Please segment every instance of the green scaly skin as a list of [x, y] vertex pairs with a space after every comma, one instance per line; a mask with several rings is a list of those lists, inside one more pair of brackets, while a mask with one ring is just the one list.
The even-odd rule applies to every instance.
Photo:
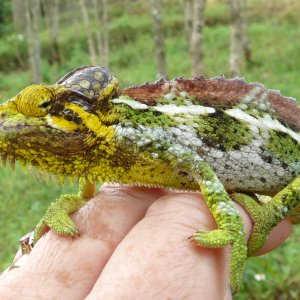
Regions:
[[[109, 70], [99, 67], [82, 67], [69, 73], [52, 86], [38, 85], [29, 86], [12, 99], [0, 106], [0, 152], [3, 162], [7, 159], [13, 164], [16, 159], [24, 165], [30, 164], [44, 171], [62, 176], [80, 178], [80, 186], [78, 195], [63, 195], [54, 201], [35, 229], [30, 241], [26, 238], [23, 249], [30, 249], [49, 228], [64, 236], [73, 237], [78, 235], [78, 229], [69, 216], [85, 204], [95, 193], [95, 182], [113, 182], [172, 188], [182, 190], [201, 191], [219, 228], [210, 232], [196, 232], [192, 239], [200, 246], [214, 248], [232, 245], [230, 261], [230, 283], [233, 294], [238, 291], [247, 255], [253, 255], [263, 244], [272, 228], [287, 216], [291, 216], [294, 224], [299, 223], [300, 183], [299, 145], [300, 109], [291, 99], [282, 96], [277, 92], [269, 90], [258, 84], [248, 84], [240, 80], [210, 79], [199, 78], [189, 79], [177, 79], [138, 86], [119, 91], [117, 80]], [[254, 228], [247, 246], [242, 220], [228, 192], [248, 211], [254, 222]], [[274, 196], [272, 200], [264, 204], [247, 195], [255, 193]]]

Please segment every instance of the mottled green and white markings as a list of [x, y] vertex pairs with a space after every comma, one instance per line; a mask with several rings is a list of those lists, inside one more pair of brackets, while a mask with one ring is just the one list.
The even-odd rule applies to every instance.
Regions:
[[[198, 104], [186, 93], [181, 93], [177, 101], [175, 93], [166, 95], [152, 106], [126, 97], [122, 97], [112, 100], [126, 116], [122, 122], [116, 126], [118, 138], [122, 141], [138, 148], [142, 151], [148, 153], [154, 159], [168, 160], [173, 166], [185, 159], [193, 163], [203, 160], [211, 165], [227, 190], [254, 192], [270, 192], [283, 188], [300, 172], [300, 164], [298, 160], [300, 152], [300, 135], [283, 124], [266, 112], [270, 107], [266, 100], [266, 93], [261, 94], [262, 102], [258, 101], [253, 98], [260, 91], [257, 87], [242, 99], [242, 103], [235, 107], [223, 108], [208, 107]], [[255, 116], [247, 113], [249, 109], [254, 110]]]

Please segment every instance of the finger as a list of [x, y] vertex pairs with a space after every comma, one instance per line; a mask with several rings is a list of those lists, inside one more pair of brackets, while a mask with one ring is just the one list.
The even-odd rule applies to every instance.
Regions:
[[188, 194], [182, 194], [168, 195], [157, 200], [148, 210], [145, 218], [136, 224], [116, 249], [104, 269], [87, 299], [195, 299], [224, 299], [228, 286], [227, 280], [228, 276], [228, 261], [229, 247], [218, 249], [206, 249], [198, 247], [187, 239], [197, 230], [213, 230], [216, 225], [203, 199], [199, 194], [194, 193]]
[[[129, 233], [115, 251], [87, 299], [136, 299], [140, 298], [147, 299], [195, 299], [231, 299], [231, 294], [228, 285], [228, 263], [230, 246], [223, 249], [206, 249], [198, 247], [188, 242], [187, 238], [196, 230], [210, 230], [215, 229], [216, 225], [202, 197], [194, 194], [178, 194], [166, 196], [152, 204], [146, 215]], [[250, 218], [243, 208], [238, 207], [245, 223], [246, 238], [249, 238], [253, 224]], [[267, 244], [271, 243], [275, 246], [283, 239], [274, 239], [272, 234]]]
[[134, 224], [143, 217], [149, 205], [158, 197], [165, 193], [161, 190], [156, 190], [120, 187], [105, 187], [96, 198], [92, 200], [75, 215], [74, 219], [79, 228], [81, 237], [73, 240], [59, 236], [50, 231], [39, 241], [26, 260], [21, 266], [5, 274], [0, 283], [0, 295], [10, 295], [11, 299], [38, 299], [40, 294], [46, 299], [82, 299], [88, 293], [114, 249]]

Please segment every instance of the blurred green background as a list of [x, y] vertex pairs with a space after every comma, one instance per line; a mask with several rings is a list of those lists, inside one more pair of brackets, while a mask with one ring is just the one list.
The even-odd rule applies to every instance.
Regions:
[[[243, 64], [241, 75], [248, 81], [257, 81], [268, 87], [281, 90], [282, 94], [300, 99], [300, 78], [299, 74], [300, 62], [300, 1], [296, 0], [281, 1], [277, 0], [248, 0], [247, 10], [248, 16], [248, 36], [250, 43], [252, 57], [250, 62]], [[155, 80], [157, 72], [156, 68], [155, 47], [153, 35], [153, 21], [151, 15], [151, 1], [108, 1], [108, 15], [109, 67], [119, 79], [122, 87]], [[11, 261], [18, 246], [18, 239], [33, 228], [45, 211], [51, 200], [63, 192], [76, 191], [76, 186], [55, 184], [50, 180], [48, 185], [40, 182], [32, 176], [25, 175], [18, 164], [14, 172], [9, 168], [0, 168], [0, 265], [3, 270]], [[235, 299], [300, 299], [300, 265], [298, 261], [300, 229], [295, 228], [294, 232], [286, 243], [278, 249], [267, 255], [249, 260], [241, 292]], [[59, 22], [58, 41], [60, 60], [56, 61], [52, 56], [51, 47], [45, 16], [41, 15], [39, 33], [41, 44], [41, 74], [43, 83], [53, 83], [68, 71], [78, 66], [90, 64], [87, 40], [87, 32], [84, 28], [80, 9], [75, 8], [70, 12], [72, 5], [67, 9], [59, 9]], [[28, 44], [26, 33], [16, 32], [13, 24], [12, 11], [12, 0], [1, 0], [0, 11], [0, 101], [4, 102], [23, 88], [31, 83], [31, 72], [28, 60]], [[204, 74], [209, 77], [221, 75], [229, 76], [230, 18], [226, 1], [211, 0], [206, 3], [203, 47], [204, 51]], [[166, 62], [168, 78], [179, 76], [189, 77], [191, 65], [188, 46], [184, 30], [183, 0], [165, 0], [162, 7], [162, 15]], [[92, 17], [90, 21], [91, 31], [96, 27]], [[75, 5], [75, 1], [69, 1]]]

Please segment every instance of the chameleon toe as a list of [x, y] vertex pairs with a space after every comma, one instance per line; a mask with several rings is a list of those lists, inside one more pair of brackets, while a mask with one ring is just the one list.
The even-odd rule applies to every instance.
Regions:
[[195, 232], [194, 237], [194, 241], [199, 245], [204, 247], [215, 248], [220, 248], [230, 244], [235, 240], [235, 237], [228, 232], [224, 230], [220, 229], [217, 229], [212, 231], [206, 232], [201, 231]]

